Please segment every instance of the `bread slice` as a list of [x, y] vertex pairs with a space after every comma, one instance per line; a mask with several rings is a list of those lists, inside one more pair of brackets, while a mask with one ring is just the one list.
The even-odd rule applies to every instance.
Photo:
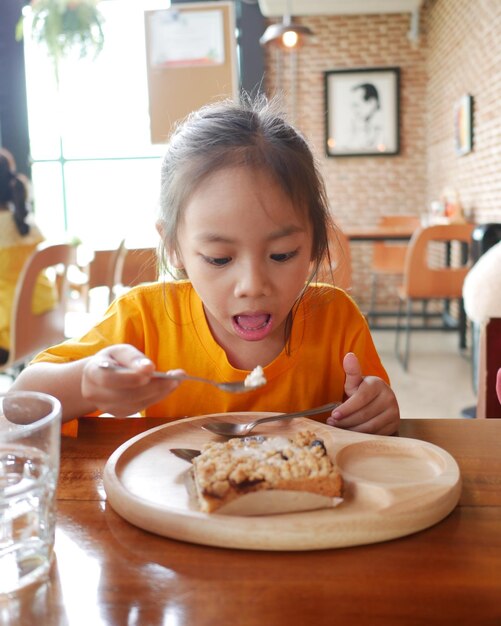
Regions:
[[287, 512], [331, 507], [339, 503], [342, 492], [343, 481], [340, 473], [327, 454], [324, 443], [311, 430], [297, 432], [293, 439], [282, 437], [265, 437], [261, 436], [231, 439], [223, 443], [209, 443], [203, 447], [201, 455], [194, 459], [191, 472], [192, 488], [201, 511], [209, 513], [213, 512], [238, 515], [256, 515]]

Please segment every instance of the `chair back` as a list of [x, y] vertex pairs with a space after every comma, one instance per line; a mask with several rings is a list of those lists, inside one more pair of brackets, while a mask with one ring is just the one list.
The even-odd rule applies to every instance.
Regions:
[[347, 291], [351, 290], [352, 284], [352, 267], [351, 252], [349, 240], [345, 233], [341, 229], [337, 228], [330, 232], [329, 241], [330, 264], [324, 263], [319, 269], [317, 276], [317, 281], [333, 284]]
[[[459, 224], [447, 224], [433, 225], [418, 229], [414, 234], [409, 244], [405, 260], [403, 291], [407, 298], [424, 299], [438, 298], [451, 299], [461, 298], [463, 283], [469, 268], [469, 252], [471, 245], [471, 237], [474, 225], [465, 223]], [[459, 266], [451, 263], [451, 246], [455, 242], [461, 242], [461, 262]], [[446, 243], [445, 254], [437, 258], [431, 254], [430, 245], [434, 242]]]
[[117, 264], [126, 240], [122, 240], [117, 248], [112, 249], [96, 250], [92, 250], [89, 255], [91, 257], [86, 269], [88, 276], [86, 286], [89, 290], [98, 287], [106, 287], [111, 291], [113, 287], [113, 282]]
[[125, 239], [122, 239], [117, 247], [112, 249], [100, 249], [92, 251], [90, 260], [85, 269], [87, 280], [77, 289], [83, 294], [87, 311], [91, 310], [91, 294], [98, 293], [97, 301], [106, 308], [116, 296], [128, 288], [142, 283], [155, 281], [158, 277], [158, 266], [156, 248], [127, 248]]
[[[383, 273], [394, 274], [402, 274], [404, 269], [406, 252], [407, 252], [408, 243], [379, 241], [373, 243], [373, 251], [372, 262], [373, 270]], [[400, 215], [382, 215], [377, 225], [383, 226], [404, 227], [416, 230], [422, 225], [419, 217], [415, 215], [402, 214]]]
[[[67, 272], [70, 265], [76, 264], [76, 248], [69, 244], [41, 244], [34, 252], [26, 263], [19, 277], [14, 297], [11, 315], [11, 343], [8, 362], [3, 365], [1, 369], [9, 369], [23, 364], [39, 351], [65, 340], [65, 319], [69, 289]], [[55, 284], [57, 291], [57, 300], [50, 310], [38, 314], [33, 312], [33, 306], [34, 296], [40, 274], [52, 267], [56, 275]]]
[[130, 287], [148, 282], [155, 282], [158, 278], [158, 265], [157, 252], [155, 248], [128, 248], [123, 240], [120, 245], [114, 260], [113, 275], [113, 287]]

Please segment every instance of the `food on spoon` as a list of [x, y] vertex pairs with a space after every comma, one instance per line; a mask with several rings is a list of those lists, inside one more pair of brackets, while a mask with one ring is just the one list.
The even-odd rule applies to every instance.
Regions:
[[267, 381], [264, 375], [262, 366], [259, 365], [254, 368], [246, 378], [244, 382], [245, 387], [249, 387], [256, 388], [265, 385]]
[[309, 510], [332, 507], [341, 501], [343, 481], [340, 472], [328, 456], [324, 443], [313, 431], [305, 430], [298, 432], [292, 440], [281, 436], [267, 437], [260, 436], [231, 439], [223, 443], [210, 443], [203, 446], [201, 455], [194, 459], [191, 474], [192, 487], [200, 509], [204, 512], [240, 515], [257, 515]]

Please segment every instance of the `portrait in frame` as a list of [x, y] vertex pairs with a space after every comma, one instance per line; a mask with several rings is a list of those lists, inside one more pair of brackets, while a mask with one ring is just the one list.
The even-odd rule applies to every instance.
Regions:
[[375, 68], [364, 68], [332, 70], [325, 72], [325, 148], [327, 156], [337, 157], [342, 156], [374, 156], [397, 155], [400, 149], [399, 121], [400, 113], [400, 69], [396, 67], [377, 67]]

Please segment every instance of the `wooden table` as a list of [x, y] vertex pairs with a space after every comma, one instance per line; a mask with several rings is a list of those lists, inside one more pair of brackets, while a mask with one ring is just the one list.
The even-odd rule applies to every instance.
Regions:
[[401, 226], [379, 226], [356, 226], [343, 228], [343, 233], [347, 236], [350, 241], [368, 242], [383, 241], [409, 241], [414, 233], [415, 229]]
[[162, 423], [154, 419], [81, 419], [78, 439], [63, 438], [56, 541], [56, 559], [49, 582], [0, 605], [0, 624], [57, 626], [62, 625], [217, 626], [366, 625], [397, 626], [440, 624], [501, 625], [501, 420], [403, 420], [400, 435], [430, 441], [449, 451], [456, 459], [462, 472], [463, 490], [459, 505], [443, 522], [417, 534], [379, 544], [313, 552], [257, 552], [204, 547], [153, 536], [125, 522], [107, 505], [102, 483], [102, 471], [107, 458], [123, 442], [138, 433]]

